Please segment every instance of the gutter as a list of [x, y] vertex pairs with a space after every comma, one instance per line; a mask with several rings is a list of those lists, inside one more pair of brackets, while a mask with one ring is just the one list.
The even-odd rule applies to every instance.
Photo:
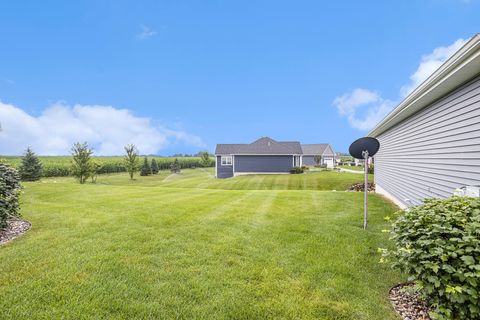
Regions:
[[366, 135], [372, 137], [376, 137], [407, 118], [430, 105], [452, 91], [480, 74], [480, 33], [475, 35], [460, 49], [421, 84], [414, 90], [372, 130]]

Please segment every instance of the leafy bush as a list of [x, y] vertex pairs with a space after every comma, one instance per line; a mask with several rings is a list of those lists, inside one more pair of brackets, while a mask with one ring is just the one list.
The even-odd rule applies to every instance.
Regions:
[[397, 213], [398, 216], [392, 225], [391, 238], [394, 243], [395, 249], [391, 250], [381, 249], [383, 253], [382, 261], [391, 261], [393, 266], [408, 274], [410, 280], [414, 280], [424, 297], [435, 309], [433, 316], [438, 319], [480, 319], [479, 291], [480, 287], [480, 198], [452, 197], [445, 200], [429, 199], [422, 205]]
[[19, 168], [19, 173], [21, 180], [26, 181], [35, 181], [39, 180], [42, 174], [42, 165], [38, 158], [35, 154], [31, 149], [32, 148], [27, 148], [25, 153], [21, 160], [21, 164]]
[[11, 167], [5, 164], [0, 163], [0, 228], [4, 228], [9, 217], [19, 216], [19, 198], [21, 189], [20, 178], [17, 171]]
[[295, 166], [297, 167], [292, 167], [294, 168], [290, 169], [290, 173], [293, 174], [300, 174], [304, 172], [304, 169], [301, 167]]
[[300, 167], [304, 170], [302, 171], [308, 171], [310, 168], [307, 166], [304, 165]]

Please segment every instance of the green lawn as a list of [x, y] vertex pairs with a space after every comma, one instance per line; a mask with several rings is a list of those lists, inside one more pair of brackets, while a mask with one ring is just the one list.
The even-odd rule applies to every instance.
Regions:
[[[214, 189], [239, 190], [321, 190], [330, 191], [334, 190], [341, 191], [347, 190], [352, 184], [363, 181], [363, 177], [357, 174], [347, 173], [339, 173], [334, 171], [310, 172], [303, 174], [292, 175], [288, 174], [268, 175], [246, 175], [228, 179], [215, 179], [215, 168], [206, 168], [208, 169], [187, 170], [183, 170], [181, 174], [171, 174], [167, 171], [161, 171], [159, 175], [146, 177], [133, 181], [125, 181], [124, 175], [113, 175], [103, 176], [98, 182], [99, 184], [120, 185], [126, 185], [159, 186], [181, 188]], [[370, 181], [374, 177], [370, 174]], [[73, 178], [69, 181], [73, 182]]]
[[212, 179], [212, 170], [195, 169], [173, 176], [165, 172], [153, 177], [140, 177], [130, 182], [125, 174], [99, 176], [97, 184], [78, 185], [70, 178], [52, 178], [34, 183], [26, 183], [23, 198], [23, 216], [34, 225], [27, 234], [0, 248], [0, 319], [333, 319], [397, 319], [387, 299], [388, 288], [402, 279], [400, 275], [378, 262], [377, 248], [387, 246], [387, 236], [380, 231], [387, 226], [383, 218], [397, 209], [390, 203], [375, 195], [370, 196], [370, 230], [362, 231], [362, 193], [323, 190], [344, 190], [347, 183], [358, 181], [358, 174], [320, 172], [299, 175], [245, 176], [224, 180]]

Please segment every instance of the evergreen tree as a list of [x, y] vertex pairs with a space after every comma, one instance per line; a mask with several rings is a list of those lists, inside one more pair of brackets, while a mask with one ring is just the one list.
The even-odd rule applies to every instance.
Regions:
[[29, 146], [25, 153], [22, 157], [21, 161], [22, 161], [19, 169], [19, 173], [21, 180], [26, 181], [36, 181], [40, 179], [42, 172], [42, 165], [38, 158]]
[[158, 174], [159, 170], [159, 168], [157, 163], [154, 157], [151, 162], [151, 168], [152, 174]]
[[151, 174], [152, 172], [150, 165], [148, 161], [147, 157], [144, 157], [144, 162], [141, 168], [140, 173], [141, 176], [147, 176]]

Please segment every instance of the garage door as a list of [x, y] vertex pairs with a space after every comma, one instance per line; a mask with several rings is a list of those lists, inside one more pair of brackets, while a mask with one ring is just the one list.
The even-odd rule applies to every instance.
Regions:
[[333, 168], [334, 166], [334, 159], [332, 158], [327, 158], [325, 159], [324, 160], [324, 164], [326, 164], [328, 168]]

